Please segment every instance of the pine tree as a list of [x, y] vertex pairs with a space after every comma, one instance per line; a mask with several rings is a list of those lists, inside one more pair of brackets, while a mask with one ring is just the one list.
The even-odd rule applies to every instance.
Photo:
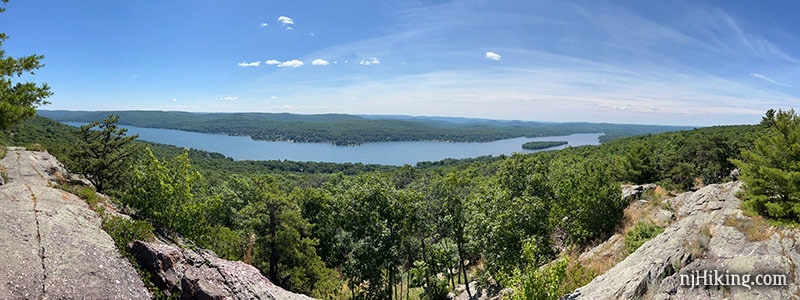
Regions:
[[[75, 172], [84, 174], [89, 181], [94, 184], [98, 192], [103, 192], [109, 187], [120, 183], [124, 176], [129, 173], [132, 160], [140, 149], [132, 143], [139, 135], [126, 136], [127, 129], [118, 127], [119, 116], [109, 115], [102, 123], [95, 121], [81, 127], [80, 137], [81, 141], [73, 154], [73, 159], [76, 163]], [[96, 126], [100, 130], [95, 130]]]
[[776, 112], [770, 110], [761, 122], [769, 127], [756, 138], [752, 150], [742, 150], [742, 160], [731, 160], [741, 171], [741, 180], [745, 182], [746, 200], [745, 205], [754, 210], [769, 217], [796, 221], [800, 221], [800, 118], [793, 110]]
[[[43, 55], [32, 55], [16, 58], [6, 56], [5, 51], [2, 49], [3, 41], [9, 37], [4, 33], [0, 33], [0, 131], [4, 131], [14, 127], [18, 123], [25, 119], [35, 115], [35, 109], [40, 106], [50, 103], [44, 99], [52, 95], [47, 84], [43, 83], [41, 85], [31, 82], [16, 82], [12, 79], [19, 78], [24, 74], [28, 74], [34, 75], [34, 70], [38, 69], [44, 66], [41, 62]], [[0, 7], [0, 12], [6, 11], [4, 7]], [[0, 0], [5, 4], [9, 0]]]

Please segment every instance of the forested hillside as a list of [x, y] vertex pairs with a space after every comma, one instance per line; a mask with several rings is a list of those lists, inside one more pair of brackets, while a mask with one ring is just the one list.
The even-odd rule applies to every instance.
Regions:
[[306, 115], [279, 113], [204, 113], [149, 111], [114, 111], [110, 112], [60, 111], [48, 111], [42, 110], [40, 115], [62, 122], [89, 122], [102, 119], [111, 114], [120, 115], [120, 124], [142, 127], [173, 129], [251, 137], [258, 140], [308, 142], [327, 142], [339, 145], [353, 145], [371, 142], [396, 141], [414, 141], [431, 140], [461, 142], [482, 142], [519, 137], [534, 137], [568, 135], [575, 133], [606, 133], [601, 138], [601, 142], [621, 137], [688, 129], [687, 127], [669, 126], [613, 124], [599, 123], [546, 123], [511, 121], [498, 121], [474, 119], [428, 118], [366, 117], [340, 114]]
[[[460, 161], [432, 162], [414, 166], [394, 167], [284, 162], [236, 162], [219, 154], [137, 142], [118, 147], [139, 147], [137, 154], [104, 191], [115, 196], [118, 205], [141, 221], [112, 221], [108, 229], [115, 233], [142, 230], [142, 221], [195, 240], [198, 246], [214, 250], [220, 257], [252, 263], [280, 287], [324, 298], [348, 298], [353, 295], [369, 299], [404, 298], [406, 294], [426, 294], [431, 299], [440, 299], [461, 282], [476, 280], [501, 286], [514, 285], [529, 270], [558, 257], [560, 250], [587, 247], [610, 236], [621, 221], [626, 203], [620, 195], [619, 183], [641, 183], [658, 182], [679, 191], [730, 179], [731, 159], [740, 158], [741, 149], [749, 149], [763, 124], [704, 128], [620, 139], [597, 146], [574, 147], [557, 151]], [[80, 130], [39, 116], [19, 124], [15, 134], [0, 133], [0, 144], [48, 149], [74, 170], [81, 169], [80, 149], [95, 147]], [[585, 274], [572, 284], [559, 283], [565, 291], [591, 279], [592, 270], [570, 265], [570, 274]], [[115, 238], [130, 239], [134, 236], [115, 234]], [[115, 125], [101, 122], [107, 130]], [[124, 136], [112, 130], [110, 136]]]

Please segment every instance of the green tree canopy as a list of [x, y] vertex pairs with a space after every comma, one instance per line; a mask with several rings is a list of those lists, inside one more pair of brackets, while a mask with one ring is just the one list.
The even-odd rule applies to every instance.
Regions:
[[75, 164], [74, 171], [85, 175], [95, 186], [99, 192], [104, 192], [109, 186], [121, 183], [122, 179], [129, 173], [133, 158], [141, 149], [132, 143], [139, 135], [126, 136], [127, 129], [118, 127], [119, 116], [109, 115], [102, 123], [95, 121], [81, 127], [80, 136], [80, 143], [73, 153], [72, 157]]
[[741, 171], [741, 179], [746, 185], [746, 205], [750, 208], [769, 217], [796, 221], [800, 221], [800, 118], [793, 110], [781, 111], [769, 110], [761, 123], [769, 127], [756, 138], [752, 149], [746, 149], [742, 151], [742, 160], [731, 160]]
[[136, 214], [151, 221], [154, 225], [174, 230], [191, 238], [198, 236], [205, 230], [205, 212], [213, 210], [204, 199], [196, 199], [193, 189], [204, 180], [201, 174], [193, 169], [190, 164], [187, 151], [172, 159], [160, 160], [153, 155], [152, 151], [148, 148], [142, 162], [134, 167], [130, 187], [121, 199], [122, 203], [135, 210]]
[[[43, 83], [39, 85], [32, 82], [14, 82], [25, 74], [29, 74], [34, 75], [34, 71], [45, 65], [40, 62], [45, 56], [36, 54], [17, 58], [9, 57], [2, 48], [3, 42], [9, 37], [4, 33], [0, 33], [0, 131], [8, 130], [21, 121], [35, 115], [35, 109], [40, 106], [50, 103], [44, 99], [52, 95], [47, 84]], [[4, 7], [0, 7], [0, 12], [6, 11]], [[9, 0], [0, 0], [5, 4]]]

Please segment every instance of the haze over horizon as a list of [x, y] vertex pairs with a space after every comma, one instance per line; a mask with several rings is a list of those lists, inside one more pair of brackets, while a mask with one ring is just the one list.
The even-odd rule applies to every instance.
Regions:
[[290, 1], [185, 1], [153, 2], [12, 0], [0, 16], [0, 26], [9, 37], [3, 44], [8, 56], [43, 54], [45, 67], [37, 71], [33, 81], [49, 83], [54, 93], [46, 110], [163, 110], [205, 112], [286, 112], [304, 114], [336, 113], [378, 115], [438, 116], [552, 122], [595, 122], [700, 126], [757, 123], [767, 109], [800, 106], [800, 41], [794, 31], [800, 24], [795, 15], [800, 5], [791, 1], [668, 1], [602, 1], [583, 3], [576, 1], [363, 1], [302, 3]]

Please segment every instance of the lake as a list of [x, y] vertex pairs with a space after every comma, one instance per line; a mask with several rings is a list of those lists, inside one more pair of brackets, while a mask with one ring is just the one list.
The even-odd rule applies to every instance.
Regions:
[[[145, 128], [123, 125], [119, 126], [128, 129], [128, 135], [138, 134], [141, 140], [220, 153], [236, 160], [279, 160], [373, 164], [394, 165], [415, 164], [422, 161], [437, 161], [449, 158], [461, 159], [490, 155], [510, 155], [514, 153], [530, 153], [544, 150], [526, 150], [521, 147], [526, 141], [568, 141], [568, 146], [597, 145], [600, 134], [574, 134], [566, 136], [531, 138], [516, 138], [487, 142], [476, 142], [468, 143], [420, 141], [412, 142], [386, 142], [368, 143], [357, 146], [336, 146], [329, 143], [303, 143], [258, 141], [247, 137], [212, 134], [166, 129]], [[66, 124], [78, 127], [85, 123], [64, 122]], [[544, 149], [551, 150], [566, 148], [567, 145]]]

